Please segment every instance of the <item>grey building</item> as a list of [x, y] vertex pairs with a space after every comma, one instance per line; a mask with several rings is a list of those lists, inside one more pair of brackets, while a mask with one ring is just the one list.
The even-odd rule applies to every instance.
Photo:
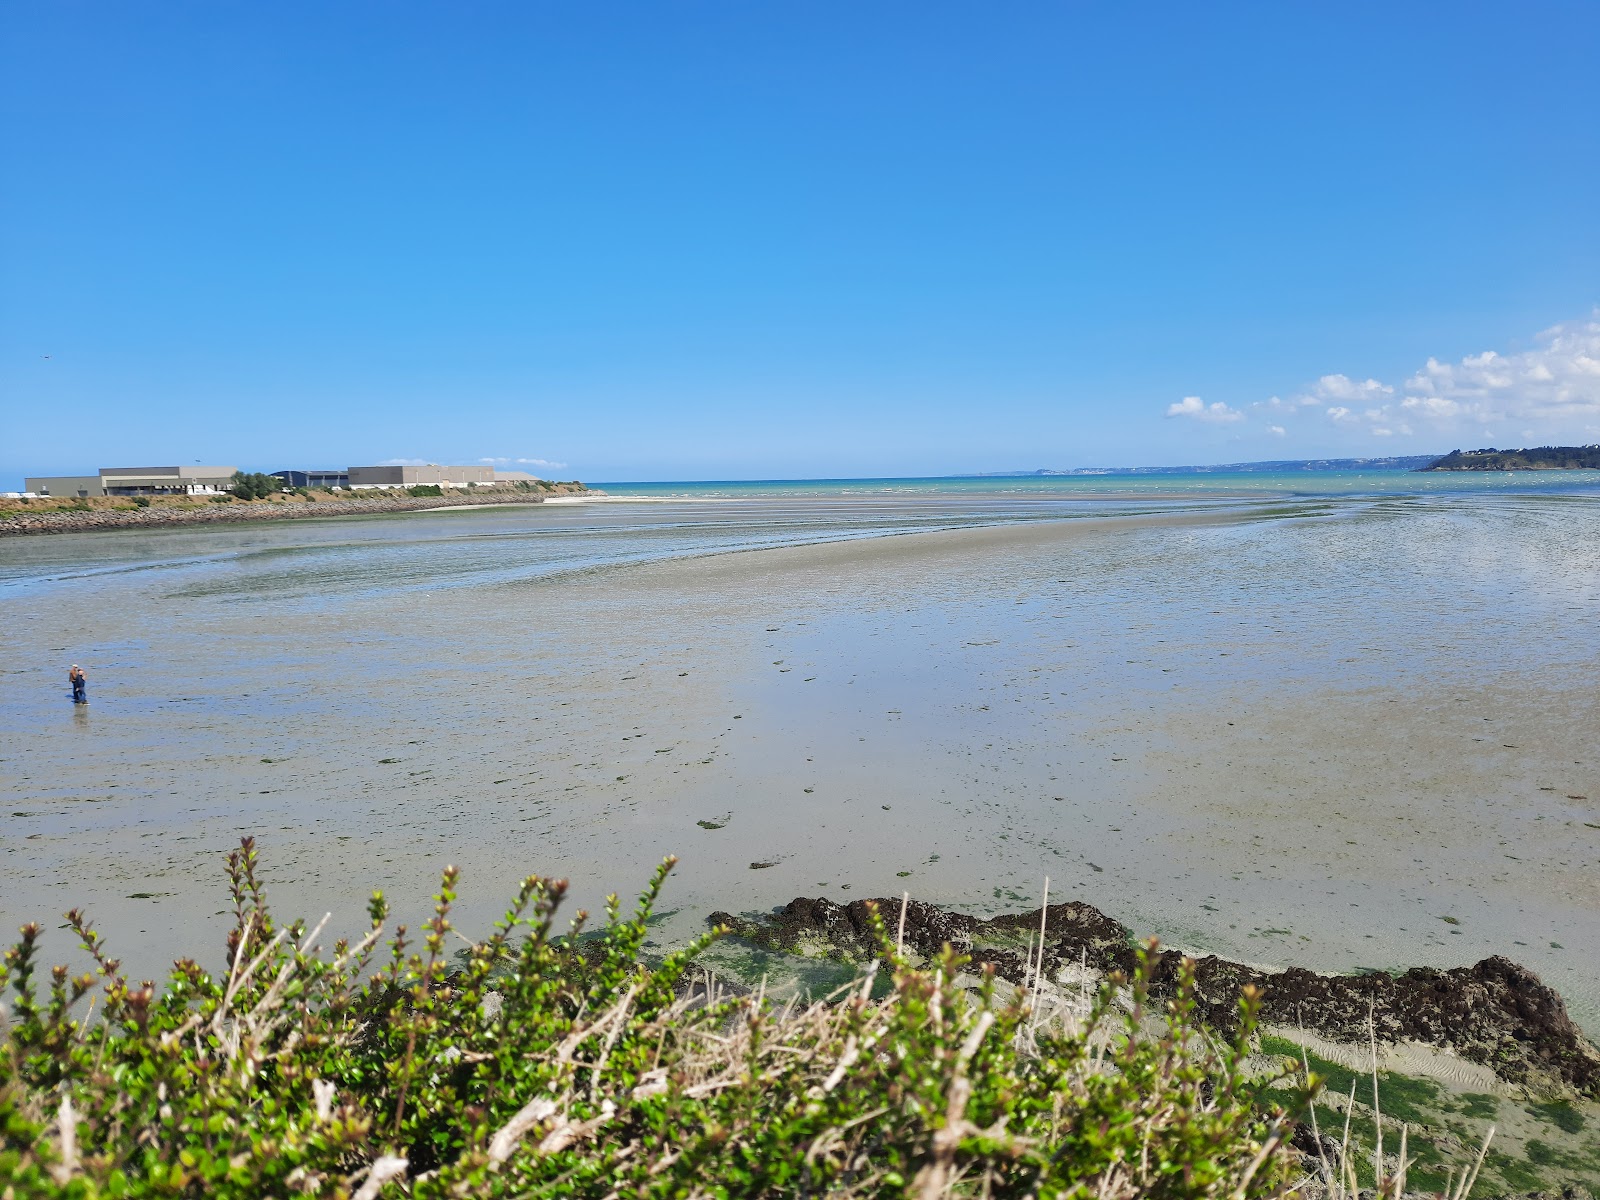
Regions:
[[227, 490], [238, 468], [230, 466], [193, 466], [100, 468], [99, 476], [105, 495], [176, 495], [217, 493]]
[[81, 477], [27, 477], [24, 482], [26, 492], [42, 496], [74, 498], [101, 497], [106, 494], [98, 475]]
[[65, 477], [31, 477], [24, 479], [27, 492], [55, 497], [77, 497], [208, 494], [224, 491], [230, 486], [235, 466], [189, 466], [101, 468], [97, 475]]
[[350, 488], [388, 488], [433, 485], [445, 487], [463, 487], [469, 484], [488, 485], [497, 482], [495, 470], [487, 465], [402, 465], [350, 467], [348, 474]]
[[345, 488], [350, 486], [350, 475], [348, 470], [329, 469], [321, 470], [289, 470], [272, 471], [273, 476], [283, 481], [285, 487], [297, 487], [319, 489]]

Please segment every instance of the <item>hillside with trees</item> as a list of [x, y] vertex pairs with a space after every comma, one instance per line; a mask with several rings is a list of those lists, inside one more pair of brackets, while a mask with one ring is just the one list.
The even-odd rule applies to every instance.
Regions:
[[1500, 450], [1492, 447], [1468, 451], [1455, 450], [1420, 469], [1428, 471], [1441, 470], [1472, 470], [1487, 471], [1577, 469], [1600, 469], [1600, 443], [1578, 447], [1545, 446], [1532, 448]]

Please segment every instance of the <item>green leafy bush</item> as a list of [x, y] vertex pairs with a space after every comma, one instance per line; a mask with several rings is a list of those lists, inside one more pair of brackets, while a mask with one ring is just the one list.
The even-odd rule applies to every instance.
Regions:
[[414, 497], [442, 497], [444, 493], [441, 485], [415, 485], [405, 489], [408, 494]]
[[283, 485], [281, 480], [275, 476], [261, 472], [250, 473], [236, 471], [231, 480], [230, 492], [239, 499], [244, 500], [263, 499], [282, 490]]
[[[15, 994], [0, 1056], [0, 1190], [5, 1195], [470, 1197], [1047, 1196], [1245, 1200], [1281, 1195], [1290, 1178], [1287, 1114], [1257, 1109], [1242, 1069], [1248, 1043], [1219, 1044], [1194, 1025], [1192, 978], [1157, 1021], [1145, 1009], [1147, 974], [1104, 990], [1086, 1009], [1036, 1010], [1027, 991], [1002, 999], [993, 975], [966, 976], [964, 960], [949, 950], [927, 970], [910, 967], [877, 921], [883, 961], [833, 999], [805, 1004], [726, 996], [690, 965], [715, 934], [652, 964], [640, 958], [651, 910], [673, 860], [659, 868], [631, 917], [611, 897], [604, 929], [586, 936], [581, 915], [562, 932], [554, 922], [565, 884], [530, 876], [491, 935], [450, 956], [457, 872], [450, 867], [417, 944], [403, 925], [386, 935], [387, 904], [374, 894], [365, 936], [318, 950], [322, 926], [278, 925], [270, 913], [249, 840], [228, 860], [235, 916], [223, 972], [180, 959], [163, 991], [127, 981], [83, 913], [66, 916], [97, 969], [75, 978], [62, 966], [41, 977], [39, 926], [25, 926], [0, 975]], [[891, 977], [886, 996], [872, 999], [877, 974]], [[80, 1013], [98, 983], [99, 1012]], [[1287, 1099], [1296, 1111], [1310, 1099], [1302, 1088]], [[1256, 1001], [1240, 1002], [1247, 1032]]]

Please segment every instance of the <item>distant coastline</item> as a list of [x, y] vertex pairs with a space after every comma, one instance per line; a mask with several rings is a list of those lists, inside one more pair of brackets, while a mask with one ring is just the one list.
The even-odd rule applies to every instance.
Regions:
[[1419, 469], [1429, 471], [1507, 471], [1600, 469], [1600, 443], [1583, 446], [1551, 446], [1500, 450], [1492, 447], [1469, 451], [1455, 450]]
[[397, 494], [365, 492], [315, 492], [305, 495], [286, 493], [261, 500], [214, 503], [208, 498], [157, 499], [144, 508], [117, 497], [76, 500], [26, 499], [0, 500], [0, 537], [66, 533], [123, 528], [159, 528], [203, 524], [253, 522], [421, 511], [458, 507], [479, 507], [507, 504], [539, 504], [554, 496], [604, 496], [578, 481], [542, 485], [540, 490], [500, 492], [487, 489], [441, 489], [441, 495], [416, 497], [402, 491]]
[[1094, 467], [1063, 469], [1042, 469], [995, 472], [982, 472], [951, 476], [957, 478], [1180, 474], [1277, 473], [1299, 471], [1391, 470], [1396, 471], [1419, 470], [1439, 460], [1438, 454], [1365, 458], [1335, 458], [1292, 460], [1274, 460], [1205, 465], [1115, 467]]

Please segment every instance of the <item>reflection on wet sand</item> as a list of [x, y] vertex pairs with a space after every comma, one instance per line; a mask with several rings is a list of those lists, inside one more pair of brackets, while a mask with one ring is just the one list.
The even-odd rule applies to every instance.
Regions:
[[[221, 944], [221, 854], [243, 832], [257, 835], [282, 907], [359, 923], [364, 892], [381, 886], [416, 913], [445, 861], [466, 868], [467, 918], [488, 921], [524, 873], [569, 875], [584, 902], [638, 885], [665, 852], [682, 856], [662, 941], [685, 935], [712, 909], [759, 910], [799, 895], [913, 895], [977, 912], [1032, 906], [1041, 877], [1140, 931], [1242, 960], [1333, 969], [1465, 963], [1500, 952], [1539, 971], [1593, 1033], [1600, 1019], [1600, 780], [1591, 745], [1599, 723], [1590, 667], [1600, 649], [1600, 528], [1594, 499], [1446, 496], [1136, 506], [1067, 521], [1063, 512], [984, 512], [968, 521], [912, 501], [872, 515], [769, 504], [754, 537], [723, 509], [713, 524], [691, 505], [517, 514], [491, 512], [385, 520], [380, 538], [367, 528], [168, 534], [145, 550], [99, 544], [18, 573], [8, 612], [0, 787], [9, 817], [0, 846], [0, 911], [15, 924], [84, 902], [137, 971]], [[63, 647], [96, 671], [94, 722], [51, 690]], [[867, 540], [781, 546], [835, 535]]]

